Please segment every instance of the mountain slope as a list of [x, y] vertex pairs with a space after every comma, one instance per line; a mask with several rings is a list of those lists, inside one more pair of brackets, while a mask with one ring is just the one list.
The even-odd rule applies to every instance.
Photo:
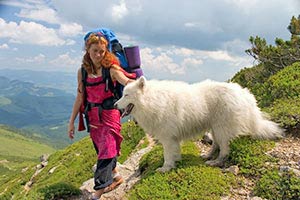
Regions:
[[39, 162], [39, 158], [44, 154], [49, 154], [54, 152], [55, 150], [51, 147], [24, 136], [20, 134], [15, 132], [7, 126], [0, 125], [0, 173], [1, 175], [0, 180], [0, 184], [16, 173], [20, 173], [21, 170], [29, 165], [35, 164]]
[[[97, 158], [93, 145], [89, 137], [86, 137], [81, 140], [76, 142], [62, 150], [58, 150], [49, 157], [47, 166], [41, 169], [39, 174], [34, 177], [30, 190], [28, 191], [24, 197], [24, 187], [25, 185], [36, 171], [36, 164], [28, 165], [28, 170], [21, 172], [19, 170], [15, 177], [12, 178], [4, 184], [0, 184], [0, 191], [5, 191], [0, 194], [0, 199], [11, 199], [12, 196], [17, 199], [44, 199], [43, 196], [47, 196], [48, 192], [47, 187], [49, 186], [58, 187], [56, 192], [63, 191], [68, 192], [72, 188], [75, 190], [81, 186], [83, 182], [93, 177], [93, 172], [91, 169], [95, 163]], [[121, 125], [123, 126], [122, 134], [125, 139], [122, 143], [121, 148], [121, 155], [118, 160], [119, 162], [123, 162], [127, 157], [135, 148], [139, 142], [145, 135], [141, 129], [132, 122]], [[53, 170], [52, 174], [49, 172]]]
[[[49, 87], [59, 89], [73, 94], [77, 91], [75, 89], [77, 85], [76, 77], [76, 70], [74, 70], [74, 73], [63, 72], [55, 71], [41, 71], [25, 70], [6, 68], [8, 69], [0, 69], [0, 76], [7, 77], [25, 82], [29, 82], [34, 84], [40, 87]], [[0, 88], [2, 84], [0, 78]]]
[[0, 77], [1, 81], [0, 94], [1, 97], [0, 102], [0, 123], [6, 124], [20, 128], [29, 125], [42, 125], [59, 123], [67, 119], [73, 103], [75, 96], [58, 89], [43, 87], [37, 87], [32, 83], [15, 80], [10, 80], [4, 77]]
[[293, 64], [284, 68], [266, 79], [262, 75], [261, 73], [258, 73], [260, 68], [265, 67], [262, 65], [256, 66], [252, 68], [247, 68], [237, 73], [232, 79], [232, 81], [236, 82], [249, 89], [256, 97], [258, 101], [258, 105], [265, 111], [270, 114], [273, 120], [279, 123], [290, 133], [292, 133], [297, 136], [300, 136], [300, 68], [300, 61]]
[[36, 86], [34, 83], [17, 80], [12, 80], [6, 77], [0, 77], [0, 124], [4, 124], [27, 130], [33, 134], [37, 134], [42, 139], [40, 140], [57, 148], [65, 147], [70, 141], [66, 133], [67, 120], [68, 120], [73, 104], [75, 97], [74, 95], [63, 90], [53, 88]]
[[4, 126], [0, 126], [0, 139], [1, 143], [0, 148], [0, 156], [3, 157], [19, 157], [25, 159], [36, 159], [40, 156], [45, 153], [50, 153], [55, 152], [53, 148], [46, 145], [25, 137], [19, 134], [12, 132]]

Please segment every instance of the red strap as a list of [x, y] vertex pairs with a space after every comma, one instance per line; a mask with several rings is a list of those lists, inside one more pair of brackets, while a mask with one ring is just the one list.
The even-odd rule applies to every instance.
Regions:
[[84, 124], [83, 113], [81, 112], [79, 112], [79, 118], [78, 131], [82, 131], [86, 129]]
[[113, 67], [118, 70], [119, 70], [127, 77], [131, 79], [136, 79], [137, 77], [138, 76], [134, 73], [131, 73], [127, 72], [121, 67], [117, 64], [116, 63]]

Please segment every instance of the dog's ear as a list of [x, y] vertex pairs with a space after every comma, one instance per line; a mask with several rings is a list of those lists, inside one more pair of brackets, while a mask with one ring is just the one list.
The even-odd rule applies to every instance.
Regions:
[[142, 89], [145, 87], [146, 82], [146, 78], [143, 76], [141, 76], [138, 80], [138, 86], [141, 90]]

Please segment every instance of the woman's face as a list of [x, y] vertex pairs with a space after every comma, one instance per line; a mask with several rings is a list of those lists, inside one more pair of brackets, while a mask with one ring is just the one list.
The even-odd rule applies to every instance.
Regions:
[[106, 47], [105, 44], [101, 44], [100, 42], [98, 43], [91, 44], [90, 49], [89, 47], [88, 52], [92, 61], [95, 66], [97, 66], [101, 65], [101, 61], [104, 56], [106, 51]]

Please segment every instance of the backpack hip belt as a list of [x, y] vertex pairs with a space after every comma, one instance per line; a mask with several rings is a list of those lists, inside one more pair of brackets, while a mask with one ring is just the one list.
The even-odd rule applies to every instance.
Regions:
[[[85, 112], [84, 112], [86, 117], [86, 121], [89, 122], [88, 116], [88, 112], [94, 107], [98, 107], [98, 111], [99, 121], [101, 121], [101, 114], [103, 110], [108, 110], [117, 109], [114, 106], [115, 103], [118, 99], [113, 96], [112, 96], [105, 99], [104, 99], [102, 103], [97, 103], [87, 102], [87, 104], [85, 108]], [[88, 128], [89, 130], [89, 127]]]

